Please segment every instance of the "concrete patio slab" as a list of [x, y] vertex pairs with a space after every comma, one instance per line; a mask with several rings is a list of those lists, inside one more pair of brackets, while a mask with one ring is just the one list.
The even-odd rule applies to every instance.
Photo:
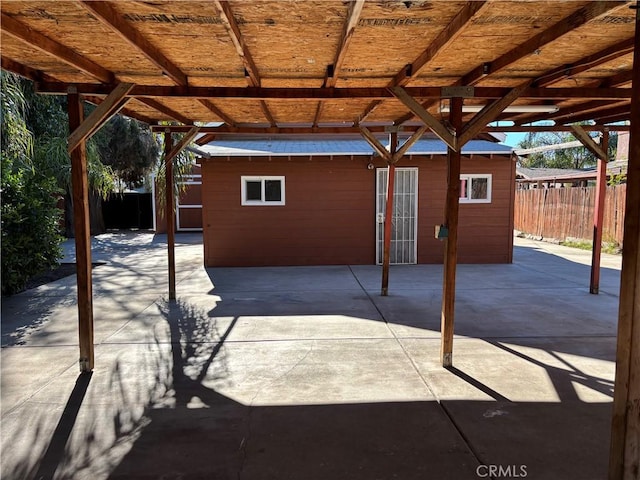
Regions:
[[[502, 466], [510, 475], [543, 480], [599, 479], [606, 475], [614, 369], [620, 258], [604, 255], [600, 296], [588, 294], [590, 253], [517, 238], [513, 265], [460, 265], [458, 271], [454, 368], [444, 369], [439, 365], [442, 267], [438, 265], [392, 266], [389, 297], [379, 297], [380, 267], [371, 266], [248, 268], [203, 268], [200, 235], [177, 235], [178, 300], [166, 300], [166, 243], [161, 235], [122, 233], [93, 238], [94, 258], [106, 263], [94, 270], [96, 367], [92, 375], [78, 375], [74, 276], [2, 300], [2, 479], [140, 479], [412, 479], [437, 478], [457, 480], [485, 478], [490, 465]], [[67, 244], [68, 261], [73, 259], [73, 245]]]

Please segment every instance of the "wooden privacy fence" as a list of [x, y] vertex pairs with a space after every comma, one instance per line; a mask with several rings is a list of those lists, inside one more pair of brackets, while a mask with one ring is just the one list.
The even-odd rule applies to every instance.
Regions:
[[[531, 235], [563, 241], [570, 237], [579, 239], [592, 240], [593, 236], [593, 222], [595, 198], [595, 187], [573, 187], [567, 188], [517, 190], [515, 197], [515, 214], [514, 225], [515, 229]], [[626, 192], [626, 184], [608, 187], [605, 202], [604, 218], [603, 241], [608, 242], [616, 242], [622, 246], [623, 237], [624, 215]]]

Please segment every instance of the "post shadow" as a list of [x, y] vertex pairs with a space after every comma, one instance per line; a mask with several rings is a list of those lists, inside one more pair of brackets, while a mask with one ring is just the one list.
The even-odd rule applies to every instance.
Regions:
[[92, 372], [86, 372], [79, 375], [73, 390], [62, 413], [59, 421], [53, 434], [49, 445], [41, 461], [37, 472], [34, 478], [41, 480], [48, 480], [53, 478], [57, 469], [65, 455], [65, 449], [74, 427], [79, 411], [81, 407], [90, 383], [92, 376]]

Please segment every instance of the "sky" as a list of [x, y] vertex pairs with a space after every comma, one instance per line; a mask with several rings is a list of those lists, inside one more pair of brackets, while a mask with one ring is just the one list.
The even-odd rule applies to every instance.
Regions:
[[505, 144], [510, 146], [517, 147], [519, 143], [523, 140], [526, 135], [526, 133], [520, 132], [516, 133], [506, 133], [506, 137]]

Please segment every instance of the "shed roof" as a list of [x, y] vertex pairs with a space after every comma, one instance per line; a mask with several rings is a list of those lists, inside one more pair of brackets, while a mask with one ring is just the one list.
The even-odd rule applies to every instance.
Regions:
[[[341, 138], [323, 139], [305, 139], [301, 140], [276, 138], [260, 139], [233, 139], [229, 138], [214, 141], [199, 147], [199, 151], [208, 156], [214, 157], [219, 156], [302, 156], [325, 155], [373, 155], [374, 151], [368, 142], [362, 139], [345, 139]], [[510, 155], [513, 150], [513, 147], [483, 140], [472, 140], [463, 147], [462, 154], [482, 154], [486, 155], [495, 154]], [[411, 146], [406, 155], [447, 155], [447, 146], [442, 140], [429, 138], [420, 140]]]

